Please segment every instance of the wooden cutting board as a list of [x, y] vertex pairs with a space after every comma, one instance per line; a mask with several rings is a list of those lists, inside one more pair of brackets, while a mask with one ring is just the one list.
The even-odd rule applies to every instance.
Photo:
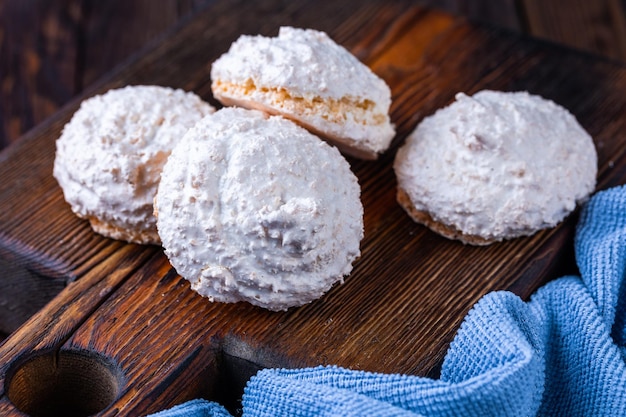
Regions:
[[[411, 221], [395, 201], [396, 185], [391, 165], [397, 148], [421, 119], [450, 102], [458, 91], [473, 93], [482, 89], [527, 90], [551, 99], [569, 109], [594, 138], [599, 156], [598, 190], [626, 183], [626, 66], [514, 35], [400, 1], [220, 1], [116, 71], [0, 155], [0, 264], [5, 272], [0, 279], [0, 331], [12, 332], [0, 347], [0, 415], [21, 415], [16, 406], [33, 415], [45, 415], [42, 410], [71, 409], [78, 415], [135, 416], [153, 412], [194, 397], [216, 399], [236, 410], [245, 380], [261, 367], [293, 367], [332, 364], [371, 371], [406, 373], [436, 377], [445, 352], [465, 314], [478, 299], [489, 291], [506, 289], [526, 298], [541, 284], [562, 274], [576, 272], [572, 246], [576, 212], [558, 227], [528, 237], [484, 247], [470, 247], [440, 237]], [[241, 33], [275, 35], [282, 24], [324, 30], [387, 81], [393, 92], [392, 118], [398, 133], [389, 151], [376, 162], [349, 159], [361, 185], [364, 209], [365, 237], [352, 274], [318, 301], [277, 314], [246, 304], [211, 303], [190, 290], [188, 283], [176, 274], [159, 248], [127, 244], [100, 237], [71, 212], [51, 174], [56, 138], [84, 97], [129, 84], [156, 84], [192, 90], [217, 106], [210, 93], [209, 66]]]

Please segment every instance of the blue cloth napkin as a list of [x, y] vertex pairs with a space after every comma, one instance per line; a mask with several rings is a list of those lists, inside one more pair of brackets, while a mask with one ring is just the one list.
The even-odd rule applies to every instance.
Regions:
[[[408, 375], [371, 373], [332, 366], [301, 369], [264, 369], [248, 381], [242, 400], [243, 416], [626, 416], [626, 279], [626, 185], [596, 194], [583, 208], [576, 232], [575, 251], [581, 277], [569, 276], [552, 281], [541, 288], [526, 303], [510, 292], [502, 291], [487, 294], [468, 313], [448, 351], [438, 380]], [[203, 401], [189, 405], [181, 415], [177, 408], [155, 415], [161, 417], [228, 416], [223, 408], [216, 409], [216, 404]]]
[[150, 415], [150, 417], [231, 417], [231, 415], [222, 405], [202, 399], [196, 399], [176, 406], [170, 409], [166, 410]]

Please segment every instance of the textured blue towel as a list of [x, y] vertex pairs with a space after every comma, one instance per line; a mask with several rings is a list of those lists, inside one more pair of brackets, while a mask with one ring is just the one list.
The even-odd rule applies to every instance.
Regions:
[[[545, 416], [626, 416], [626, 410], [626, 185], [596, 194], [583, 209], [576, 232], [575, 249], [581, 277], [563, 277], [540, 288], [527, 303], [510, 292], [493, 292], [482, 298], [467, 315], [448, 351], [438, 380], [406, 375], [381, 374], [330, 367], [299, 369], [263, 369], [247, 383], [242, 401], [244, 416]], [[187, 414], [158, 413], [158, 417], [224, 415], [223, 410], [207, 415], [210, 402], [201, 404]]]
[[150, 415], [150, 417], [231, 417], [231, 414], [222, 406], [216, 403], [200, 399], [196, 399], [163, 411]]

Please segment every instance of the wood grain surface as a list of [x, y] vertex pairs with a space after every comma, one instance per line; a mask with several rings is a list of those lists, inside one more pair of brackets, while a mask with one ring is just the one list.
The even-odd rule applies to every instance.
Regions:
[[[626, 67], [611, 60], [594, 57], [403, 1], [367, 1], [356, 3], [305, 0], [248, 2], [242, 1], [216, 1], [131, 62], [120, 67], [69, 101], [68, 105], [0, 153], [0, 257], [13, 273], [0, 281], [25, 301], [39, 299], [36, 312], [18, 329], [0, 313], [0, 321], [11, 334], [0, 346], [0, 415], [21, 415], [15, 404], [35, 410], [43, 406], [27, 399], [41, 396], [49, 387], [37, 387], [37, 372], [45, 370], [48, 357], [54, 363], [101, 358], [111, 367], [111, 384], [104, 383], [97, 367], [72, 366], [94, 373], [95, 387], [84, 396], [97, 395], [99, 386], [117, 387], [112, 399], [99, 415], [134, 416], [153, 412], [195, 397], [214, 398], [236, 410], [244, 381], [259, 368], [274, 366], [288, 367], [333, 364], [366, 370], [436, 376], [446, 350], [468, 309], [487, 292], [506, 288], [525, 298], [545, 281], [576, 270], [571, 254], [576, 213], [558, 227], [529, 237], [478, 248], [449, 241], [412, 222], [395, 201], [395, 180], [391, 166], [397, 147], [422, 118], [450, 102], [458, 91], [472, 93], [485, 88], [511, 91], [524, 89], [551, 99], [567, 107], [594, 138], [599, 156], [598, 190], [626, 182]], [[247, 304], [210, 303], [193, 292], [171, 267], [160, 248], [125, 244], [98, 236], [72, 214], [51, 174], [55, 139], [83, 98], [126, 84], [160, 84], [192, 90], [211, 102], [209, 66], [242, 33], [275, 34], [282, 24], [321, 29], [342, 44], [389, 83], [393, 97], [391, 116], [399, 131], [390, 150], [376, 162], [349, 160], [362, 188], [365, 235], [353, 273], [321, 299], [303, 307], [276, 314]], [[66, 395], [58, 383], [53, 394], [71, 402], [82, 396]], [[28, 282], [44, 282], [52, 287], [34, 292]], [[84, 377], [72, 374], [58, 380], [69, 383]], [[8, 293], [0, 286], [0, 298]]]
[[[152, 45], [184, 23], [196, 13], [210, 6], [214, 0], [112, 0], [0, 0], [0, 149], [15, 141], [28, 130], [44, 120], [106, 73]], [[626, 0], [427, 0], [417, 0], [413, 2], [521, 34], [533, 36], [613, 59], [626, 61]]]

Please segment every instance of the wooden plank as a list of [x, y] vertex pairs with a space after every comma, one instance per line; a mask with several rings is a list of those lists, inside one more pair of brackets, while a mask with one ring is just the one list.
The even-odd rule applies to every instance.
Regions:
[[565, 6], [562, 1], [554, 0], [521, 0], [526, 16], [528, 32], [534, 36], [544, 38], [586, 51], [621, 60], [626, 60], [626, 21], [624, 3], [620, 0], [598, 0], [594, 1], [578, 0], [570, 0]]
[[191, 3], [187, 1], [169, 0], [156, 2], [149, 0], [110, 0], [105, 2], [97, 0], [84, 0], [85, 16], [83, 21], [84, 31], [81, 47], [84, 61], [79, 64], [83, 69], [81, 80], [82, 85], [88, 85], [94, 82], [104, 74], [149, 44], [158, 41], [189, 13], [209, 4], [211, 0], [197, 0]]
[[77, 35], [77, 27], [80, 17], [80, 0], [69, 0], [50, 2], [43, 0], [27, 0], [16, 2], [0, 2], [0, 110], [0, 149], [15, 140], [27, 130], [50, 115], [77, 93], [75, 82], [75, 64], [77, 57], [74, 45]]
[[[165, 0], [158, 3], [142, 0], [116, 0], [105, 2], [90, 0], [27, 0], [0, 3], [0, 116], [0, 149], [14, 141], [108, 71], [162, 36], [191, 14], [208, 6], [214, 0]], [[421, 0], [421, 4], [495, 26], [542, 37], [568, 45], [619, 59], [625, 59], [626, 37], [626, 23], [623, 3], [618, 0], [605, 0], [598, 2], [575, 1], [562, 8], [559, 2], [505, 0], [501, 1]]]
[[163, 0], [158, 2], [143, 0], [114, 0], [105, 2], [90, 0], [21, 0], [17, 2], [0, 2], [0, 149], [15, 141], [29, 129], [40, 123], [90, 84], [148, 44], [157, 40], [192, 13], [206, 7], [213, 0]]
[[[189, 284], [175, 273], [164, 255], [154, 259], [129, 279], [99, 310], [106, 314], [92, 314], [64, 345], [63, 349], [86, 349], [101, 353], [112, 359], [124, 370], [125, 385], [119, 397], [107, 415], [143, 415], [158, 411], [162, 404], [174, 404], [194, 398], [216, 396], [216, 385], [219, 381], [219, 355], [221, 340], [232, 319], [230, 312], [235, 310], [236, 306], [223, 307], [209, 304], [189, 291]], [[173, 307], [177, 313], [172, 314]]]
[[0, 372], [3, 382], [0, 386], [0, 415], [7, 416], [20, 414], [6, 395], [6, 385], [4, 381], [13, 365], [22, 363], [38, 355], [57, 355], [60, 347], [83, 322], [135, 271], [156, 253], [154, 248], [143, 248], [139, 250], [131, 245], [116, 243], [116, 249], [105, 262], [101, 263], [80, 280], [73, 283], [61, 292], [53, 304], [46, 305], [23, 326], [0, 345]]
[[430, 7], [442, 10], [454, 15], [466, 17], [473, 21], [491, 25], [501, 28], [511, 30], [516, 32], [520, 32], [524, 30], [523, 21], [520, 17], [518, 7], [518, 2], [515, 0], [501, 0], [497, 1], [483, 0], [475, 0], [471, 1], [459, 0], [423, 0], [419, 3]]
[[14, 331], [29, 318], [39, 310], [65, 287], [65, 283], [59, 280], [50, 279], [36, 274], [24, 267], [19, 266], [0, 257], [0, 269], [4, 277], [0, 281], [0, 342], [9, 334]]
[[[154, 255], [155, 249], [145, 248], [139, 251], [131, 246], [117, 243], [116, 248], [107, 261], [100, 264], [81, 279], [73, 283], [63, 290], [54, 303], [46, 306], [30, 319], [26, 326], [15, 332], [0, 347], [0, 373], [4, 375], [12, 361], [22, 354], [55, 349], [69, 337], [98, 307], [124, 280], [150, 257]], [[5, 389], [3, 384], [0, 389]]]

